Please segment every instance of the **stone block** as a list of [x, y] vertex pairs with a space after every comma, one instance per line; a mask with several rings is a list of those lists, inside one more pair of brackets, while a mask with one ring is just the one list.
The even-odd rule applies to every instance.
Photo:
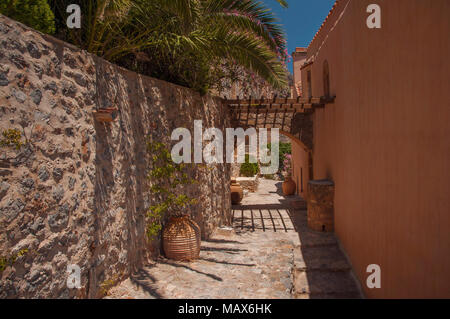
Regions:
[[307, 204], [308, 214], [307, 212], [308, 227], [316, 231], [327, 232], [334, 232], [334, 182], [327, 180], [316, 180], [308, 182], [308, 193]]

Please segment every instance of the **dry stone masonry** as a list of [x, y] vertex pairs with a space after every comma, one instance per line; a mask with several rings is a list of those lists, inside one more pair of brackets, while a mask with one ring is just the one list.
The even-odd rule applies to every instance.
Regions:
[[[171, 131], [179, 126], [193, 129], [193, 121], [198, 118], [208, 127], [227, 128], [229, 119], [219, 99], [207, 96], [203, 97], [185, 88], [143, 76], [118, 67], [65, 43], [35, 31], [0, 15], [0, 118], [1, 130], [16, 129], [21, 132], [24, 145], [18, 150], [12, 147], [0, 147], [0, 256], [17, 256], [14, 263], [0, 272], [0, 298], [31, 297], [85, 298], [100, 297], [105, 285], [120, 281], [141, 265], [146, 259], [159, 253], [160, 242], [147, 243], [145, 233], [145, 212], [153, 199], [147, 191], [146, 178], [148, 159], [146, 152], [146, 139], [148, 135], [155, 141], [169, 142]], [[216, 227], [230, 223], [229, 165], [193, 168], [190, 174], [200, 183], [190, 186], [185, 192], [200, 199], [192, 211], [193, 218], [201, 225], [203, 238], [208, 238]], [[95, 122], [91, 112], [100, 107], [115, 107], [119, 110], [117, 120], [110, 124]], [[67, 265], [77, 264], [81, 269], [81, 289], [68, 289], [67, 284]]]
[[236, 180], [242, 188], [244, 190], [246, 190], [253, 193], [257, 191], [259, 183], [259, 177], [257, 176], [253, 176], [255, 177], [237, 177]]
[[308, 226], [315, 231], [330, 232], [334, 232], [334, 193], [335, 189], [334, 182], [327, 180], [313, 180], [308, 182]]

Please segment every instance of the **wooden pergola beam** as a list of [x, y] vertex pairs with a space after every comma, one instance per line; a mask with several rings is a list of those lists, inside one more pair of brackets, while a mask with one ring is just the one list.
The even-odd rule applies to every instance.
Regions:
[[257, 106], [272, 107], [272, 105], [279, 105], [283, 106], [285, 105], [289, 106], [291, 105], [314, 104], [318, 105], [327, 104], [332, 104], [335, 100], [335, 96], [328, 97], [322, 96], [323, 97], [301, 98], [291, 99], [287, 98], [283, 98], [265, 99], [255, 100], [251, 98], [247, 100], [236, 99], [230, 100], [223, 100], [224, 103], [230, 106], [236, 105], [241, 106], [248, 106], [248, 105], [256, 107]]
[[275, 95], [271, 100], [263, 96], [259, 98], [238, 98], [234, 100], [223, 99], [224, 105], [228, 106], [228, 109], [231, 114], [233, 127], [241, 127], [246, 128], [250, 127], [261, 128], [277, 128], [289, 133], [292, 129], [294, 118], [297, 113], [312, 114], [315, 109], [324, 107], [328, 104], [332, 104], [335, 100], [335, 96], [329, 97], [312, 97], [310, 98], [298, 97], [294, 99], [286, 98], [279, 98]]
[[237, 114], [241, 112], [251, 114], [258, 114], [258, 115], [266, 113], [269, 114], [283, 113], [286, 111], [287, 114], [293, 113], [298, 112], [296, 113], [301, 113], [305, 112], [305, 108], [295, 109], [297, 108], [291, 108], [293, 109], [287, 108], [282, 108], [264, 109], [248, 108], [237, 108], [235, 109], [231, 110]]
[[238, 100], [240, 99], [232, 100], [224, 100], [224, 103], [230, 105], [236, 105], [240, 103], [240, 105], [247, 105], [251, 104], [256, 105], [260, 105], [281, 104], [287, 104], [296, 103], [298, 99], [287, 99], [275, 98], [273, 99], [268, 99], [254, 100], [250, 99], [246, 100]]

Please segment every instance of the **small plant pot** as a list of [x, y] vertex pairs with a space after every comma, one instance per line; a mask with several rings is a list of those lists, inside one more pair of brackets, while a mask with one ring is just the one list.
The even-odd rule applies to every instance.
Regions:
[[97, 122], [111, 122], [115, 121], [117, 117], [117, 113], [118, 109], [116, 108], [99, 108], [98, 110], [93, 112], [94, 117]]
[[295, 183], [290, 176], [286, 176], [288, 177], [285, 177], [285, 180], [282, 184], [282, 185], [283, 194], [286, 196], [295, 195], [296, 185]]
[[243, 198], [243, 190], [239, 183], [234, 179], [232, 179], [231, 182], [231, 201], [233, 205], [237, 205], [240, 204]]
[[183, 216], [181, 217], [171, 217], [168, 223], [164, 228], [162, 236], [164, 253], [167, 258], [182, 261], [187, 261], [197, 259], [200, 253], [201, 239], [201, 234], [200, 227], [188, 216]]

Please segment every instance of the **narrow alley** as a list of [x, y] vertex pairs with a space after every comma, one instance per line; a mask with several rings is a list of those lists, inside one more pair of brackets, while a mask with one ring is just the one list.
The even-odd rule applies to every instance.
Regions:
[[251, 193], [242, 201], [241, 205], [233, 207], [233, 228], [219, 228], [209, 241], [202, 241], [200, 259], [190, 262], [175, 262], [161, 257], [153, 264], [148, 266], [109, 291], [107, 298], [227, 298], [360, 298], [360, 294], [353, 278], [350, 273], [351, 269], [339, 248], [333, 234], [313, 232], [306, 227], [306, 210], [291, 209], [299, 198], [295, 197], [287, 198], [281, 195], [281, 182], [262, 179], [257, 193]]

